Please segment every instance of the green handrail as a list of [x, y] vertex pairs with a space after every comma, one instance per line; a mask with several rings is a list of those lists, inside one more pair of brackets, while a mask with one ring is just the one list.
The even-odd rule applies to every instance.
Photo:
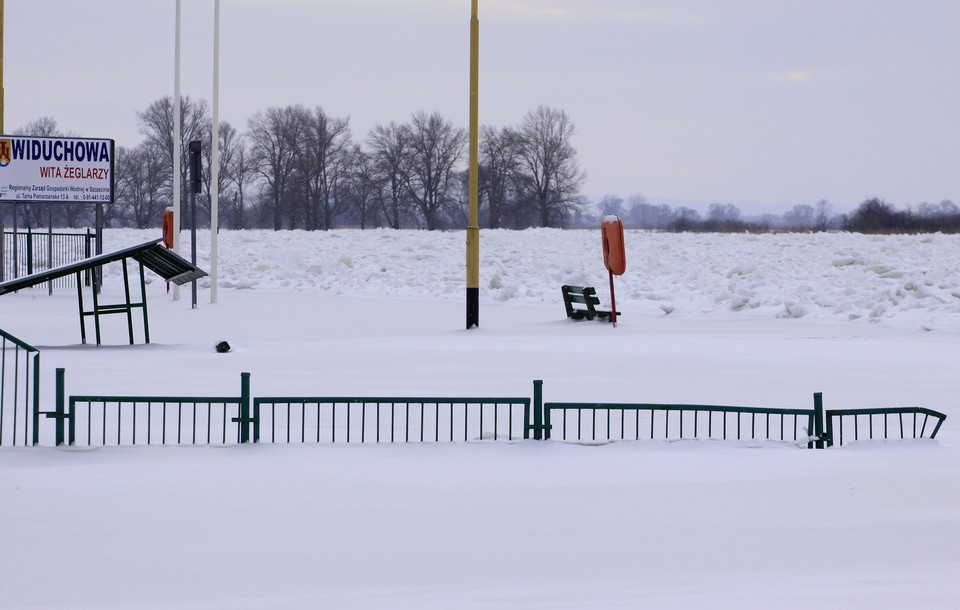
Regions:
[[[901, 439], [907, 438], [906, 429], [903, 420], [903, 415], [912, 416], [912, 425], [910, 429], [910, 438], [925, 438], [934, 439], [946, 418], [946, 414], [930, 409], [922, 407], [888, 407], [884, 408], [848, 409], [830, 409], [825, 412], [826, 432], [826, 446], [841, 445], [843, 441], [843, 422], [845, 417], [854, 417], [853, 430], [854, 441], [860, 441], [860, 434], [859, 417], [867, 417], [866, 433], [868, 440], [874, 440], [874, 431], [873, 420], [874, 416], [883, 416], [883, 424], [882, 435], [884, 439], [890, 438], [889, 416], [896, 415]], [[928, 423], [932, 417], [936, 421], [928, 437], [926, 435]], [[918, 419], [921, 414], [923, 419], [917, 431]], [[833, 424], [836, 418], [837, 424]]]
[[[269, 442], [278, 442], [278, 422], [280, 426], [279, 442], [327, 442], [338, 443], [338, 431], [343, 442], [372, 442], [415, 442], [469, 440], [471, 435], [484, 434], [485, 423], [493, 425], [493, 441], [505, 436], [509, 440], [526, 437], [526, 425], [514, 422], [514, 408], [523, 408], [523, 422], [529, 421], [530, 399], [526, 397], [448, 397], [426, 396], [268, 396], [253, 398], [254, 443], [266, 440], [262, 434], [265, 419], [269, 417]], [[501, 433], [501, 420], [506, 417], [506, 434]], [[308, 438], [308, 421], [310, 425], [310, 434]]]
[[[162, 429], [161, 443], [167, 443], [168, 412], [175, 409], [176, 443], [184, 442], [181, 436], [185, 425], [189, 443], [215, 442], [212, 430], [216, 406], [221, 442], [227, 442], [227, 423], [236, 423], [236, 442], [415, 442], [468, 441], [473, 438], [549, 440], [556, 437], [568, 439], [568, 413], [576, 418], [576, 440], [583, 440], [585, 429], [590, 441], [641, 439], [747, 438], [805, 443], [809, 448], [825, 448], [844, 442], [844, 418], [854, 417], [853, 438], [890, 438], [890, 419], [897, 418], [900, 438], [935, 438], [947, 415], [924, 407], [900, 407], [824, 410], [822, 394], [815, 393], [813, 409], [684, 404], [576, 402], [544, 402], [542, 381], [534, 380], [533, 397], [346, 396], [251, 396], [249, 373], [242, 373], [240, 396], [152, 396], [94, 394], [65, 397], [63, 369], [58, 369], [56, 410], [44, 414], [57, 421], [57, 444], [76, 442], [78, 407], [87, 404], [87, 443], [92, 442], [93, 405], [98, 405], [101, 442], [107, 443], [108, 404], [113, 410], [117, 444], [121, 444], [124, 429], [133, 445], [138, 443], [138, 426], [146, 426], [146, 442], [150, 445], [155, 427]], [[875, 430], [873, 421], [882, 416], [883, 428]], [[261, 436], [263, 426], [269, 426], [269, 441]], [[649, 419], [641, 436], [641, 416]], [[206, 441], [203, 436], [204, 421], [196, 421], [206, 416]], [[909, 431], [903, 419], [913, 417]], [[226, 412], [235, 407], [236, 418]]]
[[[12, 436], [12, 445], [16, 447], [21, 395], [23, 399], [23, 445], [37, 445], [39, 441], [40, 368], [40, 350], [0, 328], [0, 446], [3, 446], [5, 410], [12, 401], [12, 412], [8, 420]], [[8, 344], [12, 345], [13, 355], [12, 371], [8, 366], [7, 359]], [[12, 392], [8, 391], [7, 383], [8, 373], [13, 377]], [[25, 352], [21, 372], [20, 357], [21, 352]]]
[[[611, 433], [612, 413], [620, 413], [620, 440], [626, 440], [626, 413], [635, 413], [633, 439], [640, 440], [640, 413], [649, 414], [649, 434], [644, 433], [643, 438], [658, 438], [654, 413], [663, 413], [662, 438], [713, 438], [715, 413], [721, 416], [719, 424], [721, 438], [726, 439], [732, 432], [727, 431], [729, 413], [736, 415], [736, 430], [737, 440], [743, 437], [743, 415], [750, 416], [750, 438], [757, 438], [756, 416], [766, 417], [763, 437], [770, 439], [775, 438], [770, 429], [770, 418], [780, 418], [780, 440], [788, 440], [784, 430], [785, 418], [793, 416], [793, 440], [813, 443], [816, 438], [815, 410], [715, 405], [645, 403], [595, 403], [573, 402], [550, 402], [543, 405], [544, 439], [551, 439], [555, 418], [552, 412], [559, 411], [563, 416], [562, 435], [566, 439], [566, 413], [572, 411], [577, 413], [577, 439], [582, 440], [582, 416], [585, 411], [590, 414], [590, 440], [597, 440], [597, 413], [606, 412], [606, 437], [598, 440], [617, 440]], [[807, 437], [802, 439], [796, 430], [801, 417], [807, 420]], [[671, 437], [670, 426], [670, 413], [678, 413], [675, 437]], [[700, 414], [707, 414], [705, 425], [706, 435], [702, 434], [700, 428]], [[683, 414], [692, 414], [692, 422], [685, 419]], [[684, 423], [688, 423], [688, 433], [684, 433]], [[690, 423], [693, 429], [689, 431]]]

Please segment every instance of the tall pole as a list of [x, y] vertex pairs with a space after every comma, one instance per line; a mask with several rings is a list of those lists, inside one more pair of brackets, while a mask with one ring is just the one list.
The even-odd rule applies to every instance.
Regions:
[[466, 329], [479, 327], [479, 243], [478, 196], [478, 139], [479, 127], [478, 111], [479, 67], [479, 33], [478, 0], [472, 0], [472, 9], [470, 27], [470, 99], [469, 122], [469, 214], [467, 232], [467, 277], [466, 300]]
[[[181, 30], [181, 0], [176, 0], [175, 54], [175, 71], [173, 113], [173, 133], [171, 134], [173, 149], [172, 153], [173, 157], [173, 251], [179, 254], [180, 249], [181, 205], [181, 169], [180, 164], [181, 152], [180, 148], [181, 132], [180, 72]], [[173, 300], [179, 300], [180, 296], [179, 285], [174, 285]]]
[[[191, 262], [195, 267], [197, 263], [197, 238], [196, 234], [197, 224], [196, 196], [200, 189], [202, 181], [202, 167], [201, 162], [202, 144], [200, 140], [192, 140], [189, 144], [189, 160], [190, 172], [189, 176], [190, 188], [191, 226]], [[197, 280], [195, 279], [191, 282], [192, 286], [192, 308], [197, 309]]]
[[212, 119], [212, 141], [210, 174], [211, 178], [211, 198], [210, 275], [211, 282], [210, 303], [216, 303], [218, 296], [218, 209], [219, 191], [218, 187], [219, 175], [219, 58], [220, 16], [220, 0], [215, 0], [214, 31], [214, 51]]

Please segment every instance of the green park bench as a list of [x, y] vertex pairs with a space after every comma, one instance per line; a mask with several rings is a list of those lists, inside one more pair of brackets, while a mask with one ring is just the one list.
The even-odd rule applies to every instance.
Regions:
[[[567, 317], [577, 320], [586, 319], [591, 320], [595, 318], [606, 320], [610, 318], [612, 312], [595, 309], [600, 303], [593, 287], [587, 287], [564, 285], [561, 288]], [[622, 314], [618, 310], [617, 317]]]

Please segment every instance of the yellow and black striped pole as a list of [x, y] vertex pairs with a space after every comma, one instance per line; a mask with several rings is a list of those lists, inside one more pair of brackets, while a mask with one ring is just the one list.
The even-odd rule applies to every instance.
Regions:
[[469, 122], [469, 212], [467, 232], [467, 277], [466, 300], [466, 329], [479, 327], [479, 236], [478, 203], [478, 141], [479, 137], [478, 98], [479, 31], [478, 8], [478, 0], [472, 0], [472, 10], [470, 26], [470, 99]]

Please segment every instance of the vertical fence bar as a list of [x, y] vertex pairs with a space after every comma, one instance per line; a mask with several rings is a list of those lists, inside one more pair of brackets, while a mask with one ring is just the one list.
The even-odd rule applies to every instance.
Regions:
[[[260, 403], [258, 400], [254, 400], [253, 405], [253, 411], [252, 415], [253, 419], [253, 443], [260, 443]], [[318, 413], [318, 437], [319, 435], [319, 411]]]
[[34, 357], [33, 386], [33, 397], [32, 420], [33, 424], [32, 439], [32, 445], [39, 445], [39, 429], [40, 403], [39, 399], [40, 393], [40, 355], [38, 352]]
[[[542, 391], [543, 380], [534, 380], [533, 428], [535, 440], [550, 440], [550, 432], [549, 421], [550, 417], [549, 412], [545, 413], [543, 408]], [[525, 429], [525, 438], [529, 438], [526, 435]], [[547, 424], [545, 429], [544, 423]], [[529, 428], [529, 424], [525, 427]]]
[[27, 271], [26, 275], [33, 275], [33, 238], [32, 227], [28, 226], [27, 228], [26, 241], [27, 265]]
[[3, 424], [5, 400], [6, 393], [5, 389], [6, 381], [6, 361], [7, 339], [6, 335], [0, 335], [0, 447], [3, 443]]
[[[251, 422], [250, 413], [250, 372], [243, 372], [241, 375], [241, 395], [239, 421], [240, 431], [240, 444], [247, 443], [250, 441], [250, 430], [249, 426]], [[254, 435], [255, 440], [259, 437], [257, 430]]]
[[826, 446], [831, 448], [834, 444], [834, 436], [833, 415], [829, 412], [825, 412], [825, 428]]
[[[91, 233], [89, 228], [87, 227], [84, 242], [84, 258], [90, 258], [92, 250], [91, 245]], [[91, 270], [85, 270], [84, 279], [84, 285], [89, 287], [91, 284]], [[78, 275], [78, 287], [79, 285], [79, 273]]]
[[815, 447], [819, 449], [825, 448], [824, 435], [824, 412], [821, 392], [816, 392], [814, 395], [814, 435], [816, 436]]
[[20, 277], [19, 270], [19, 239], [17, 223], [17, 204], [13, 204], [13, 222], [12, 226], [13, 244], [12, 251], [13, 259], [12, 257], [13, 267], [13, 278], [15, 279]]
[[64, 407], [65, 395], [65, 368], [56, 368], [55, 390], [56, 394], [55, 413], [56, 426], [55, 441], [56, 446], [60, 446], [64, 444], [64, 425], [65, 411]]

